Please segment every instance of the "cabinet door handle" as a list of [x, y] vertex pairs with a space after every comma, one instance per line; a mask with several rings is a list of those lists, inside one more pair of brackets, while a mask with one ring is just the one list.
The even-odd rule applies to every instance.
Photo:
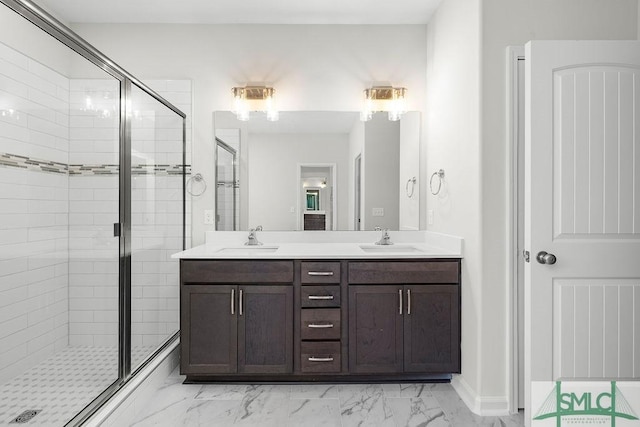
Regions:
[[331, 271], [309, 271], [308, 274], [310, 276], [333, 276], [335, 272]]
[[313, 356], [308, 358], [308, 361], [313, 362], [333, 362], [335, 358], [331, 357], [313, 357]]
[[239, 291], [239, 315], [242, 316], [243, 314], [243, 291], [241, 288]]
[[231, 311], [231, 315], [234, 315], [235, 313], [235, 289], [231, 289], [230, 305]]
[[333, 324], [327, 323], [329, 324], [308, 324], [308, 328], [315, 328], [320, 329], [329, 328], [333, 328], [334, 326], [334, 324]]
[[333, 300], [335, 296], [331, 295], [309, 295], [308, 298], [310, 300]]
[[398, 290], [399, 298], [399, 314], [402, 315], [403, 311], [403, 302], [402, 289], [400, 289]]
[[411, 313], [411, 290], [409, 289], [407, 289], [407, 315], [410, 315]]

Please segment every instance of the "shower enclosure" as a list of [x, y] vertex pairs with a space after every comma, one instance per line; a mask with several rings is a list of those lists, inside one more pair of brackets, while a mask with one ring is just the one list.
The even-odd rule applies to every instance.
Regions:
[[215, 165], [216, 183], [216, 230], [221, 231], [234, 231], [239, 230], [238, 226], [239, 222], [239, 196], [238, 198], [239, 186], [237, 168], [237, 161], [238, 141], [234, 140], [227, 143], [216, 137], [216, 161]]
[[33, 424], [76, 425], [84, 420], [165, 346], [177, 339], [179, 324], [178, 263], [169, 256], [183, 249], [186, 243], [185, 186], [186, 133], [185, 114], [160, 95], [165, 92], [168, 98], [180, 92], [190, 95], [190, 82], [154, 82], [159, 91], [154, 91], [109, 60], [46, 13], [26, 0], [0, 0], [0, 107], [0, 424], [33, 419]]

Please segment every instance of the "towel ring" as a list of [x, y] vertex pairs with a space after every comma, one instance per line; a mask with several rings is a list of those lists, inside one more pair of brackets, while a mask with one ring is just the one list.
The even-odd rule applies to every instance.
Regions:
[[[202, 195], [206, 191], [207, 187], [207, 186], [206, 182], [201, 174], [202, 173], [197, 173], [189, 178], [186, 183], [186, 191], [191, 195], [196, 197]], [[198, 193], [194, 193], [192, 190], [193, 185], [193, 181], [197, 182], [198, 183], [202, 182], [204, 186], [202, 190]]]
[[[417, 180], [415, 176], [408, 180], [405, 186], [405, 190], [408, 198], [410, 198], [413, 196], [415, 188], [415, 185]], [[409, 188], [409, 184], [411, 184], [410, 190]]]
[[[431, 175], [429, 184], [430, 186], [430, 190], [433, 195], [437, 195], [440, 193], [442, 186], [442, 182], [444, 179], [445, 173], [443, 169], [440, 169], [436, 172], [435, 172]], [[433, 190], [433, 178], [437, 176], [438, 178], [438, 186], [436, 191]]]

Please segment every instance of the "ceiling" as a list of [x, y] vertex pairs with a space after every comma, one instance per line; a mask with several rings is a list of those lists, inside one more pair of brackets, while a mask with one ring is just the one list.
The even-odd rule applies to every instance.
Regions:
[[396, 0], [392, 2], [380, 0], [33, 0], [38, 4], [58, 18], [67, 23], [173, 23], [196, 24], [426, 24], [442, 0]]

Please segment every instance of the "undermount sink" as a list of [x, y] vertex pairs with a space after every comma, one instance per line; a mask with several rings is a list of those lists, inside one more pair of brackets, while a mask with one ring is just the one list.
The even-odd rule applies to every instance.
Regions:
[[422, 253], [425, 251], [418, 249], [413, 246], [405, 245], [360, 245], [360, 247], [364, 252], [371, 253]]
[[220, 254], [239, 255], [262, 255], [276, 252], [278, 250], [278, 246], [244, 246], [242, 247], [232, 247], [222, 248], [216, 252]]

